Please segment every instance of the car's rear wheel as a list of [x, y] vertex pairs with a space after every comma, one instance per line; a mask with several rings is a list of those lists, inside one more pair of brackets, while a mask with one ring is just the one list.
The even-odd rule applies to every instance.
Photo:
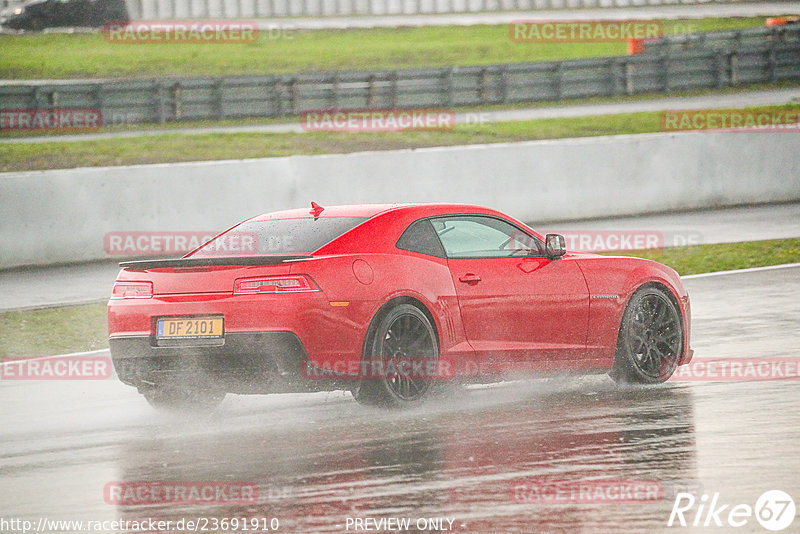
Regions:
[[394, 408], [408, 406], [419, 402], [427, 396], [436, 377], [436, 367], [438, 363], [439, 347], [435, 331], [428, 317], [418, 308], [410, 304], [401, 304], [392, 308], [378, 319], [374, 329], [374, 333], [366, 345], [362, 363], [362, 376], [359, 384], [353, 391], [354, 396], [359, 403], [367, 405]]
[[204, 413], [214, 410], [223, 400], [226, 393], [218, 390], [187, 387], [175, 387], [159, 386], [142, 391], [143, 395], [149, 404], [155, 408], [164, 411]]
[[676, 368], [683, 349], [683, 333], [682, 318], [678, 307], [661, 288], [649, 286], [640, 289], [632, 296], [624, 312], [619, 334], [615, 363], [610, 374], [615, 381], [622, 383], [652, 384], [664, 382], [672, 375]]

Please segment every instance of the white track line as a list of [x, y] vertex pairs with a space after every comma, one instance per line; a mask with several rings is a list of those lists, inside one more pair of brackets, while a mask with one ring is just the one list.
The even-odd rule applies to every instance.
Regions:
[[752, 272], [764, 271], [771, 270], [800, 267], [800, 263], [789, 263], [791, 264], [786, 264], [770, 266], [721, 271], [681, 276], [681, 279], [688, 279], [709, 277], [733, 274], [742, 274]]
[[98, 355], [101, 353], [109, 353], [109, 349], [101, 349], [93, 351], [71, 353], [67, 354], [30, 358], [8, 359], [0, 362], [0, 365], [9, 365], [21, 362], [33, 361], [37, 361], [70, 357], [81, 357], [94, 355]]

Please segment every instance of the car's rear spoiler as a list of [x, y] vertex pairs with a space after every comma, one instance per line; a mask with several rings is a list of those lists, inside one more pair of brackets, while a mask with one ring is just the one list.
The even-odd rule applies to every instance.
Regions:
[[163, 268], [180, 268], [226, 266], [262, 266], [275, 265], [290, 261], [307, 259], [311, 257], [306, 255], [267, 255], [263, 256], [200, 257], [196, 258], [165, 259], [130, 261], [120, 262], [119, 266], [127, 270], [140, 271]]

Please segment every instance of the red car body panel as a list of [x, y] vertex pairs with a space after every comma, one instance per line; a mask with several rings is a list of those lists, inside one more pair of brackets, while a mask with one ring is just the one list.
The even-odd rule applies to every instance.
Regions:
[[[520, 222], [491, 209], [465, 205], [422, 204], [410, 205], [327, 206], [318, 217], [361, 217], [367, 219], [319, 249], [278, 265], [224, 265], [151, 268], [144, 270], [122, 269], [117, 282], [145, 281], [153, 284], [152, 298], [111, 298], [108, 308], [109, 332], [114, 360], [136, 356], [130, 353], [115, 354], [115, 341], [137, 339], [154, 354], [168, 354], [170, 349], [153, 345], [157, 317], [223, 315], [225, 334], [276, 332], [290, 333], [298, 338], [309, 360], [319, 366], [331, 362], [360, 362], [371, 322], [382, 307], [397, 298], [414, 299], [429, 313], [439, 339], [440, 357], [451, 359], [458, 375], [468, 375], [549, 370], [608, 370], [613, 363], [621, 319], [627, 302], [638, 287], [648, 283], [658, 283], [669, 289], [685, 320], [682, 364], [690, 359], [688, 296], [674, 270], [649, 260], [569, 253], [557, 260], [539, 256], [492, 258], [448, 259], [400, 249], [395, 245], [410, 224], [423, 218], [458, 214], [485, 215], [506, 220], [542, 242], [544, 237]], [[320, 291], [288, 294], [234, 294], [235, 280], [265, 275], [296, 275], [308, 275]], [[307, 208], [262, 215], [248, 221], [314, 218]], [[478, 283], [470, 282], [470, 275], [480, 278]]]

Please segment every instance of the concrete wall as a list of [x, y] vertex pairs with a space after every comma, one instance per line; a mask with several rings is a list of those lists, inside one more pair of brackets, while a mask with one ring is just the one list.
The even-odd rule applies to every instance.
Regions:
[[686, 133], [604, 137], [333, 155], [62, 170], [0, 174], [0, 268], [109, 258], [103, 247], [103, 235], [116, 231], [218, 231], [252, 215], [290, 207], [303, 207], [313, 200], [321, 204], [418, 201], [469, 202], [495, 207], [525, 221], [547, 221], [800, 199], [800, 135], [793, 133]]

